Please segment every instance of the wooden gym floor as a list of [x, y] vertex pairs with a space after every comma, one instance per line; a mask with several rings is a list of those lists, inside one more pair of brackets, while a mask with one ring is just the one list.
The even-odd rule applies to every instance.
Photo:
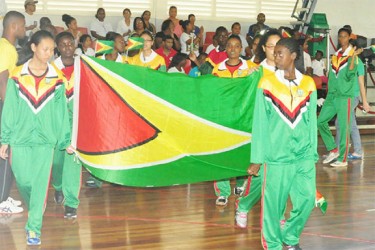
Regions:
[[[26, 212], [10, 216], [0, 215], [0, 249], [6, 250], [21, 249], [194, 249], [261, 249], [259, 222], [260, 204], [256, 205], [249, 214], [247, 230], [238, 228], [234, 225], [234, 196], [230, 197], [229, 205], [223, 211], [215, 207], [215, 197], [211, 181], [188, 185], [159, 188], [135, 188], [116, 186], [105, 184], [101, 189], [91, 189], [83, 186], [80, 194], [81, 202], [76, 220], [63, 220], [63, 207], [55, 204], [53, 200], [54, 191], [50, 188], [42, 233], [42, 245], [38, 247], [26, 247], [24, 228], [27, 217]], [[365, 154], [364, 160], [351, 161], [348, 167], [340, 168], [332, 168], [321, 164], [321, 159], [317, 165], [317, 186], [329, 202], [327, 214], [323, 216], [318, 208], [314, 210], [302, 234], [300, 245], [305, 250], [343, 249], [354, 250], [375, 249], [375, 138], [374, 133], [361, 136]], [[19, 199], [18, 190], [14, 187], [11, 193], [12, 197]], [[320, 155], [325, 154], [325, 149], [320, 141], [319, 148]], [[88, 177], [85, 171], [84, 180]]]

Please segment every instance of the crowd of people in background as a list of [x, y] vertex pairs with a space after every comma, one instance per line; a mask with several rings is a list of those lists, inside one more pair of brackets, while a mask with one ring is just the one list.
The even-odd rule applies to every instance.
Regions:
[[[247, 213], [261, 197], [260, 186], [265, 185], [263, 215], [265, 244], [276, 248], [283, 244], [289, 245], [289, 249], [299, 249], [299, 237], [313, 207], [315, 194], [316, 130], [317, 123], [324, 142], [330, 152], [323, 163], [329, 163], [333, 166], [347, 166], [347, 159], [358, 159], [363, 157], [358, 129], [355, 122], [354, 109], [361, 95], [364, 109], [368, 112], [370, 108], [363, 90], [363, 65], [357, 60], [361, 50], [350, 43], [351, 30], [344, 27], [338, 32], [340, 49], [333, 57], [331, 66], [324, 64], [323, 51], [316, 51], [309, 56], [306, 45], [312, 40], [307, 36], [302, 38], [298, 31], [287, 27], [271, 28], [265, 24], [266, 18], [264, 13], [258, 14], [256, 23], [249, 27], [246, 36], [241, 35], [241, 24], [234, 21], [229, 32], [223, 25], [217, 28], [211, 44], [204, 49], [205, 28], [196, 26], [196, 15], [190, 14], [185, 21], [177, 19], [177, 6], [169, 7], [169, 16], [162, 24], [160, 28], [151, 23], [151, 11], [145, 10], [141, 16], [132, 18], [131, 9], [125, 7], [115, 29], [107, 20], [105, 9], [99, 7], [86, 35], [79, 28], [79, 20], [67, 14], [61, 15], [67, 29], [58, 33], [48, 16], [36, 21], [34, 14], [38, 1], [25, 0], [25, 14], [10, 10], [4, 18], [4, 31], [0, 43], [0, 91], [1, 105], [4, 105], [1, 126], [1, 141], [0, 156], [7, 160], [9, 144], [12, 148], [12, 168], [17, 184], [29, 210], [29, 218], [26, 226], [27, 244], [39, 246], [44, 205], [49, 179], [50, 166], [52, 165], [52, 181], [55, 191], [55, 202], [65, 206], [64, 218], [76, 218], [79, 201], [80, 166], [76, 166], [69, 141], [73, 109], [73, 82], [75, 74], [74, 61], [77, 56], [86, 55], [121, 63], [130, 64], [170, 73], [184, 74], [194, 77], [209, 74], [227, 78], [245, 77], [261, 70], [263, 76], [256, 105], [259, 109], [255, 114], [264, 124], [255, 127], [253, 141], [257, 150], [252, 151], [252, 164], [249, 168], [249, 174], [253, 177], [238, 180], [238, 186], [254, 184], [252, 188], [236, 201], [236, 224], [243, 229], [247, 226]], [[302, 110], [303, 116], [311, 117], [296, 127], [300, 132], [301, 143], [296, 154], [295, 148], [285, 148], [285, 152], [272, 155], [267, 149], [273, 142], [258, 142], [256, 138], [264, 138], [266, 123], [280, 140], [296, 139], [291, 131], [294, 127], [275, 117], [267, 117], [259, 110], [270, 109], [267, 99], [272, 91], [274, 96], [278, 95], [278, 88], [283, 92], [285, 87], [296, 93], [293, 99], [306, 98], [313, 106], [305, 106], [309, 113]], [[3, 213], [22, 213], [21, 202], [9, 197], [12, 176], [8, 162], [0, 170], [1, 178], [5, 178], [0, 207]], [[257, 179], [261, 164], [269, 163], [267, 175], [270, 180], [285, 187], [287, 172], [280, 171], [277, 166], [286, 154], [289, 175], [294, 174], [296, 186], [290, 185], [281, 192]], [[312, 79], [314, 75], [330, 87], [320, 115], [316, 122], [316, 86]], [[281, 236], [280, 222], [283, 218], [288, 194], [297, 201], [293, 207], [301, 212], [285, 222], [284, 228], [299, 228], [294, 231], [288, 230], [286, 238]], [[217, 206], [226, 207], [231, 190], [229, 179], [214, 182]], [[95, 54], [93, 46], [96, 40], [114, 41], [112, 53]], [[127, 41], [133, 37], [143, 38], [143, 49], [127, 52]], [[337, 113], [339, 131], [336, 143], [329, 131], [328, 122]], [[40, 99], [40, 94], [26, 90], [34, 83], [52, 98]], [[350, 134], [347, 126], [351, 126], [355, 151], [349, 155], [348, 138]], [[90, 187], [100, 187], [102, 182], [91, 176], [85, 184]], [[306, 169], [307, 184], [303, 186], [299, 170], [303, 165]], [[303, 200], [295, 189], [304, 187], [306, 196]], [[14, 107], [21, 111], [17, 122], [12, 114]], [[29, 163], [33, 161], [33, 172], [25, 171]], [[29, 138], [36, 131], [44, 136]], [[277, 131], [275, 123], [284, 129], [283, 133]], [[282, 32], [286, 32], [293, 38], [283, 38]], [[26, 104], [17, 101], [20, 97], [28, 100]], [[273, 204], [273, 199], [281, 200], [280, 204]], [[298, 216], [300, 220], [297, 226], [294, 221]], [[34, 167], [39, 164], [38, 175]], [[279, 87], [275, 89], [270, 88], [271, 84]], [[21, 86], [27, 89], [21, 93]], [[52, 108], [54, 116], [49, 115]], [[38, 188], [32, 188], [37, 182]]]

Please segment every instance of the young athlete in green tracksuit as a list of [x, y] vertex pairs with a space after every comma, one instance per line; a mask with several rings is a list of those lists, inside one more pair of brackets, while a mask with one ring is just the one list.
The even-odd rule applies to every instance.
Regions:
[[[237, 199], [236, 204], [236, 215], [235, 220], [238, 227], [245, 228], [247, 225], [247, 215], [251, 208], [260, 200], [261, 196], [261, 176], [249, 176], [246, 185], [243, 195]], [[276, 44], [281, 38], [280, 34], [276, 29], [271, 29], [265, 34], [261, 38], [258, 45], [257, 52], [259, 57], [262, 61], [260, 65], [262, 66], [261, 69], [262, 76], [266, 76], [275, 73], [276, 68], [274, 60], [274, 49]]]
[[[52, 173], [52, 183], [55, 190], [55, 200], [58, 204], [62, 204], [64, 202], [65, 211], [64, 218], [77, 218], [77, 215], [76, 211], [79, 204], [78, 194], [79, 194], [81, 183], [81, 163], [75, 157], [73, 154], [68, 154], [65, 150], [55, 149]], [[60, 70], [62, 71], [67, 81], [65, 82], [66, 96], [68, 103], [68, 109], [70, 124], [72, 128], [73, 113], [74, 75], [74, 50], [75, 52], [74, 38], [72, 34], [68, 32], [61, 32], [56, 36], [55, 41], [59, 52], [61, 56], [56, 59], [53, 64]]]
[[[350, 35], [350, 31], [345, 28], [341, 28], [338, 33], [341, 49], [336, 52], [332, 57], [331, 62], [331, 67], [329, 72], [328, 89], [328, 93], [318, 119], [318, 128], [323, 141], [328, 151], [330, 151], [326, 159], [322, 160], [324, 164], [331, 163], [334, 159], [338, 160], [330, 164], [332, 167], [347, 166], [347, 158], [349, 149], [350, 127], [353, 109], [352, 105], [355, 97], [355, 88], [357, 84], [357, 71], [358, 59], [357, 55], [361, 53], [362, 49], [355, 50], [349, 43]], [[329, 129], [328, 122], [337, 114], [339, 130], [339, 148], [338, 150], [334, 139]]]
[[[264, 249], [282, 250], [284, 244], [290, 249], [299, 249], [299, 239], [305, 224], [315, 204], [315, 163], [318, 158], [317, 152], [316, 91], [315, 83], [311, 77], [303, 75], [295, 69], [294, 61], [298, 57], [299, 51], [298, 43], [293, 39], [289, 38], [278, 41], [274, 51], [276, 65], [278, 69], [275, 73], [265, 76], [261, 79], [258, 87], [253, 120], [251, 162], [248, 171], [249, 175], [257, 175], [261, 164], [263, 163], [261, 229], [262, 245]], [[293, 206], [289, 218], [282, 228], [280, 224], [287, 202], [289, 195]]]
[[[247, 61], [241, 58], [240, 55], [242, 48], [241, 39], [237, 35], [233, 35], [228, 38], [226, 46], [226, 51], [228, 58], [222, 62], [215, 65], [211, 74], [221, 77], [233, 78], [246, 77], [256, 69], [257, 65], [249, 60]], [[247, 223], [247, 217], [241, 218], [241, 222], [238, 221], [239, 215], [238, 209], [244, 209], [244, 204], [255, 204], [259, 200], [261, 192], [260, 191], [260, 178], [254, 177], [249, 177], [245, 179], [237, 178], [237, 186], [242, 186], [243, 182], [247, 181], [243, 196], [236, 200], [236, 224], [241, 227], [246, 227]], [[227, 204], [228, 198], [231, 193], [230, 180], [214, 181], [215, 192], [218, 197], [216, 201], [217, 205], [225, 206]]]
[[46, 31], [38, 31], [31, 37], [30, 44], [32, 58], [24, 64], [14, 70], [8, 82], [2, 118], [1, 131], [1, 141], [0, 156], [5, 159], [8, 155], [7, 150], [11, 146], [12, 167], [19, 190], [28, 208], [28, 218], [26, 227], [27, 245], [41, 245], [40, 237], [44, 210], [46, 205], [47, 193], [54, 148], [70, 150], [70, 140], [71, 136], [64, 84], [65, 79], [61, 73], [48, 63], [54, 51], [54, 41], [51, 34]]

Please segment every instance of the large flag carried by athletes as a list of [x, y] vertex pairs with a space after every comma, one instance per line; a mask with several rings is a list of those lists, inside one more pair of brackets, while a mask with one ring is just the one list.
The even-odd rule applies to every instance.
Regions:
[[118, 184], [132, 186], [164, 186], [214, 180], [246, 175], [250, 154], [251, 128], [255, 94], [260, 73], [255, 73], [248, 77], [228, 79], [214, 77], [210, 75], [194, 78], [181, 74], [169, 74], [142, 67], [118, 63], [82, 56], [79, 64], [80, 68], [75, 87], [73, 134], [72, 145], [76, 147], [78, 156], [90, 172], [98, 178]]

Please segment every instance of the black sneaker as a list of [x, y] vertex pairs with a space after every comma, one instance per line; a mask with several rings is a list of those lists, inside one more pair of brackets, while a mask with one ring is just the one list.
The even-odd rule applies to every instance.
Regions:
[[287, 245], [285, 246], [287, 250], [302, 250], [302, 248], [299, 248], [301, 247], [297, 244], [298, 245]]
[[68, 219], [72, 219], [77, 218], [77, 210], [78, 209], [67, 206], [65, 206], [65, 209], [64, 218]]
[[64, 195], [62, 191], [55, 191], [54, 200], [58, 205], [62, 205], [65, 200], [65, 199]]

